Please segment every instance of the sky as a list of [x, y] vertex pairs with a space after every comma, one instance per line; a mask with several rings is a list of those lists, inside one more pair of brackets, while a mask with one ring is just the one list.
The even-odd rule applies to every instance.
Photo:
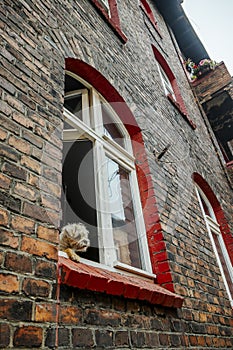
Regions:
[[229, 72], [233, 77], [233, 0], [184, 0], [182, 4], [184, 10], [190, 22], [203, 44], [211, 58], [217, 62], [225, 61], [224, 62]]

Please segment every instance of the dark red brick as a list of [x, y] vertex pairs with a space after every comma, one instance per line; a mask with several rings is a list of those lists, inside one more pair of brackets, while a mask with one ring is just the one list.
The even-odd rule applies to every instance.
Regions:
[[9, 325], [4, 323], [0, 323], [0, 348], [7, 348], [10, 343], [10, 327]]
[[14, 253], [9, 252], [6, 254], [5, 261], [5, 267], [10, 270], [17, 272], [21, 272], [30, 273], [32, 272], [32, 263], [31, 258], [25, 255]]
[[15, 330], [13, 342], [15, 347], [40, 348], [42, 344], [43, 330], [43, 329], [39, 327], [29, 326], [23, 326], [25, 327], [20, 327]]
[[82, 328], [74, 328], [72, 331], [72, 343], [73, 347], [80, 347], [82, 346], [87, 348], [90, 347], [90, 348], [94, 346], [95, 345], [94, 336], [94, 331], [90, 329]]

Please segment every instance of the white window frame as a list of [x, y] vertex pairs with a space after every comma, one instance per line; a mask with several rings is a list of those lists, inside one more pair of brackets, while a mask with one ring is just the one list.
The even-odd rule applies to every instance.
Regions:
[[[201, 209], [206, 225], [207, 229], [213, 248], [219, 267], [223, 280], [229, 298], [232, 308], [233, 306], [233, 297], [230, 291], [228, 284], [219, 254], [213, 236], [212, 231], [217, 235], [219, 244], [224, 258], [225, 262], [230, 278], [233, 284], [233, 270], [230, 258], [228, 253], [221, 233], [219, 224], [218, 223], [212, 207], [206, 196], [199, 186], [196, 185], [195, 188], [197, 196]], [[202, 203], [201, 196], [204, 201], [209, 211], [210, 216], [206, 214]]]
[[100, 3], [104, 8], [107, 12], [110, 17], [110, 11], [109, 0], [98, 0]]
[[[85, 118], [80, 119], [64, 108], [64, 120], [72, 125], [70, 130], [63, 130], [63, 140], [68, 141], [77, 140], [82, 134], [93, 142], [95, 183], [95, 187], [104, 198], [108, 198], [107, 177], [107, 171], [102, 166], [99, 172], [99, 165], [104, 164], [106, 155], [125, 169], [130, 175], [130, 185], [135, 217], [135, 221], [138, 237], [140, 256], [142, 267], [141, 269], [127, 265], [117, 260], [117, 256], [113, 238], [111, 216], [107, 201], [102, 201], [98, 193], [96, 193], [97, 219], [97, 225], [99, 245], [100, 264], [113, 268], [112, 267], [151, 278], [151, 276], [156, 277], [152, 273], [146, 230], [141, 206], [140, 197], [135, 166], [135, 160], [133, 154], [131, 141], [128, 132], [120, 119], [112, 108], [96, 90], [88, 85], [89, 95], [87, 99], [86, 89], [80, 90], [75, 92], [77, 95], [81, 93], [85, 95], [82, 98], [82, 108], [85, 112]], [[108, 110], [111, 114], [111, 118], [116, 122], [117, 127], [124, 138], [124, 148], [104, 134], [102, 119], [101, 103], [104, 103]], [[69, 72], [66, 73], [83, 83], [83, 81], [73, 74]], [[65, 95], [69, 96], [74, 94], [70, 92]]]
[[176, 97], [173, 88], [169, 79], [167, 75], [164, 70], [158, 62], [157, 61], [157, 65], [158, 67], [159, 73], [162, 83], [166, 96], [167, 95], [171, 94], [174, 100], [176, 100]]

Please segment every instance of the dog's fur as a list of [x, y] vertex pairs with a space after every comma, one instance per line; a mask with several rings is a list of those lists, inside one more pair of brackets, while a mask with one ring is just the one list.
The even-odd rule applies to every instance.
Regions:
[[74, 222], [73, 224], [68, 224], [62, 228], [60, 238], [60, 249], [65, 252], [66, 252], [70, 259], [74, 261], [79, 262], [80, 261], [80, 257], [78, 256], [76, 252], [86, 252], [87, 249], [90, 245], [90, 241], [88, 237], [89, 232], [86, 228], [82, 223], [75, 224]]

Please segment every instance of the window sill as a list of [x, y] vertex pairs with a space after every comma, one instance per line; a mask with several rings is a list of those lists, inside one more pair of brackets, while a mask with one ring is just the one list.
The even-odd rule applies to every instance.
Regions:
[[228, 161], [226, 164], [227, 169], [228, 168], [232, 168], [231, 167], [233, 168], [233, 161]]
[[107, 22], [110, 27], [115, 33], [121, 41], [121, 42], [125, 44], [127, 42], [127, 38], [121, 30], [118, 23], [113, 19], [111, 18], [106, 10], [101, 4], [98, 0], [91, 0], [91, 1], [98, 11]]
[[167, 97], [168, 99], [172, 104], [180, 113], [183, 117], [189, 124], [192, 128], [194, 131], [196, 128], [196, 126], [191, 119], [189, 119], [188, 115], [183, 111], [180, 105], [177, 101], [175, 101], [171, 94], [168, 94]]
[[140, 279], [140, 277], [128, 276], [115, 272], [106, 270], [98, 267], [87, 265], [81, 262], [80, 263], [76, 263], [69, 259], [59, 256], [59, 266], [61, 274], [61, 278], [60, 282], [63, 284], [81, 289], [89, 290], [127, 298], [140, 300], [144, 300], [152, 304], [160, 305], [167, 307], [180, 308], [183, 303], [183, 298], [171, 292], [152, 282]]

